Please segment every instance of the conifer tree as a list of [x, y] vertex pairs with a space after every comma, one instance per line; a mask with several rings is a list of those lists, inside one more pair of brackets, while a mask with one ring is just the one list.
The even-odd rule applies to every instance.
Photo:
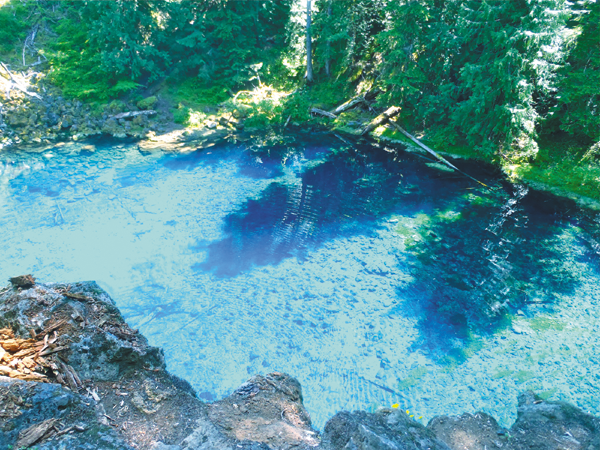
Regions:
[[579, 33], [575, 46], [568, 58], [568, 62], [562, 70], [563, 77], [560, 82], [558, 114], [561, 119], [563, 130], [575, 135], [583, 135], [595, 140], [600, 139], [600, 1], [587, 1], [582, 4], [575, 6], [584, 7], [579, 12], [576, 29]]
[[516, 158], [529, 158], [536, 154], [535, 133], [539, 118], [534, 97], [553, 90], [553, 76], [561, 46], [562, 31], [567, 14], [565, 0], [447, 0], [401, 1], [388, 7], [393, 25], [380, 37], [384, 64], [384, 81], [389, 101], [395, 101], [413, 111], [424, 128], [434, 128], [449, 141], [461, 140], [485, 154], [490, 155], [498, 151]]
[[451, 123], [454, 129], [465, 136], [467, 143], [486, 153], [492, 153], [499, 149], [518, 158], [532, 157], [536, 154], [535, 127], [539, 118], [535, 107], [534, 92], [551, 89], [553, 66], [552, 61], [560, 47], [560, 33], [565, 17], [564, 2], [560, 0], [516, 0], [512, 2], [484, 0], [463, 2], [457, 28], [462, 41], [456, 86], [457, 92], [457, 103], [451, 115]]
[[385, 2], [381, 0], [317, 0], [318, 9], [314, 19], [314, 31], [318, 39], [315, 49], [315, 61], [319, 68], [329, 74], [333, 72], [339, 75], [344, 73], [353, 81], [361, 75], [372, 75], [376, 65], [374, 57], [375, 43], [375, 38], [386, 26], [384, 11]]

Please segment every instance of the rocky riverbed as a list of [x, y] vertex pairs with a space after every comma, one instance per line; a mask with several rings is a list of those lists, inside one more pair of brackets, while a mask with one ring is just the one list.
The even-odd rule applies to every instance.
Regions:
[[328, 421], [322, 433], [312, 428], [310, 418], [303, 405], [301, 385], [289, 375], [278, 373], [254, 376], [223, 400], [212, 403], [202, 402], [187, 382], [166, 372], [162, 350], [149, 346], [145, 338], [126, 324], [111, 298], [93, 282], [66, 284], [36, 284], [32, 277], [17, 277], [0, 292], [0, 449], [26, 448], [49, 449], [151, 449], [156, 450], [221, 449], [411, 449], [491, 450], [496, 449], [600, 450], [600, 420], [566, 403], [545, 401], [527, 391], [520, 396], [517, 422], [509, 429], [501, 428], [492, 417], [483, 413], [435, 417], [424, 427], [400, 407], [381, 408], [375, 413], [341, 411]]

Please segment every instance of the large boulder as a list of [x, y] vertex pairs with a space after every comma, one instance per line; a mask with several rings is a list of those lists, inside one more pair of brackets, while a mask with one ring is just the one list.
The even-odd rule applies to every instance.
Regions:
[[518, 397], [518, 418], [510, 430], [511, 449], [568, 450], [595, 450], [600, 449], [600, 419], [585, 413], [579, 409], [565, 402], [555, 402], [545, 401], [531, 392], [525, 392]]
[[499, 426], [495, 419], [487, 414], [480, 412], [473, 415], [465, 413], [460, 416], [438, 416], [434, 418], [428, 423], [427, 428], [449, 447], [453, 450], [493, 450], [506, 449], [509, 436], [503, 428]]
[[41, 450], [60, 449], [237, 450], [302, 449], [319, 448], [327, 450], [600, 450], [600, 420], [564, 402], [547, 402], [528, 391], [519, 397], [518, 417], [511, 429], [504, 429], [489, 415], [482, 413], [435, 417], [425, 427], [400, 409], [382, 408], [375, 413], [342, 411], [327, 422], [322, 437], [312, 428], [310, 418], [303, 404], [301, 387], [297, 379], [281, 373], [254, 376], [225, 399], [210, 404], [202, 403], [188, 383], [166, 372], [162, 351], [149, 345], [142, 335], [128, 326], [110, 297], [94, 282], [63, 284], [39, 284], [33, 276], [11, 277], [11, 284], [0, 290], [0, 449], [34, 447]]
[[448, 446], [437, 438], [433, 433], [424, 426], [411, 418], [402, 410], [383, 408], [374, 413], [367, 413], [363, 411], [347, 412], [340, 412], [327, 422], [322, 439], [322, 449], [327, 450], [449, 450]]

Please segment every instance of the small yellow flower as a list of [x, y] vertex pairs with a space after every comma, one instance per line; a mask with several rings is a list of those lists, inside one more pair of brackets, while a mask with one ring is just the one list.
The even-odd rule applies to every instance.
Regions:
[[399, 407], [399, 403], [396, 403], [392, 405], [392, 408], [397, 409]]
[[413, 415], [408, 416], [411, 418], [412, 418], [415, 416]]
[[422, 419], [423, 417], [424, 416], [420, 416], [419, 418], [418, 416], [418, 419]]
[[409, 414], [411, 412], [408, 410], [406, 410], [406, 414]]

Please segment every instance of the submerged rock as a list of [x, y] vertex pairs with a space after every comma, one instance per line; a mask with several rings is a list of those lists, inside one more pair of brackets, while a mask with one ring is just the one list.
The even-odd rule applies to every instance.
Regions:
[[9, 280], [14, 287], [19, 288], [29, 288], [34, 286], [35, 284], [35, 279], [32, 275], [28, 274], [30, 275], [22, 275], [10, 278], [10, 280]]
[[425, 427], [400, 410], [384, 408], [374, 413], [341, 411], [327, 422], [322, 436], [312, 428], [310, 418], [303, 405], [301, 386], [296, 379], [281, 373], [254, 376], [226, 398], [211, 404], [202, 403], [189, 384], [166, 371], [162, 350], [149, 346], [145, 338], [126, 324], [111, 298], [93, 282], [71, 284], [26, 284], [14, 282], [0, 291], [0, 365], [12, 378], [0, 376], [0, 450], [33, 446], [40, 450], [76, 448], [95, 450], [106, 449], [190, 450], [195, 449], [257, 449], [392, 450], [519, 450], [524, 449], [553, 450], [600, 450], [600, 420], [566, 403], [545, 401], [529, 392], [520, 395], [517, 420], [510, 430], [502, 429], [491, 416], [483, 413], [436, 417]]

